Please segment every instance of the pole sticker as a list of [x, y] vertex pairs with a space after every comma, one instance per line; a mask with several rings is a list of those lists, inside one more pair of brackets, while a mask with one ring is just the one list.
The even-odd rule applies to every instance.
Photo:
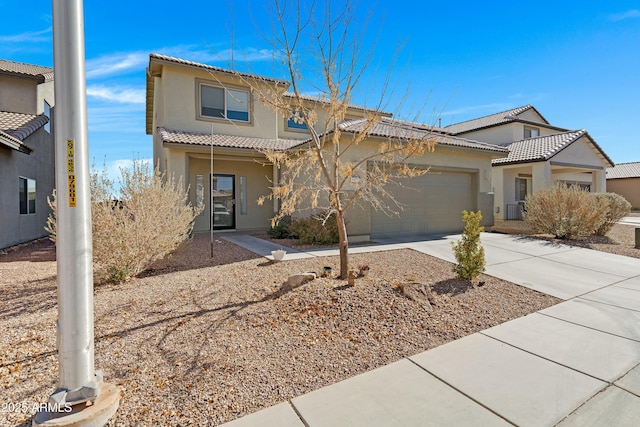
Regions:
[[71, 139], [67, 141], [67, 162], [68, 184], [68, 199], [69, 207], [76, 207], [76, 188], [75, 165], [75, 141]]

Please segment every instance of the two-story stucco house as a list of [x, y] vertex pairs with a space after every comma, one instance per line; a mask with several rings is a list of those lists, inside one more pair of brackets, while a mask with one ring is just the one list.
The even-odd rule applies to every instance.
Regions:
[[492, 160], [493, 166], [492, 180], [495, 196], [494, 212], [496, 220], [522, 219], [522, 210], [526, 196], [557, 182], [578, 185], [584, 189], [593, 192], [606, 192], [606, 169], [613, 166], [613, 162], [591, 136], [584, 130], [570, 130], [551, 125], [532, 105], [521, 107], [444, 127], [449, 134], [478, 141], [482, 141], [506, 147], [509, 151], [509, 156]]
[[[202, 196], [206, 207], [195, 223], [194, 231], [217, 230], [253, 231], [266, 229], [278, 208], [278, 201], [260, 206], [256, 203], [258, 198], [269, 193], [273, 182], [278, 182], [279, 170], [265, 160], [264, 149], [283, 150], [298, 148], [310, 137], [304, 125], [267, 107], [254, 88], [264, 87], [285, 94], [290, 83], [278, 79], [238, 73], [204, 64], [157, 54], [151, 54], [147, 71], [146, 133], [153, 136], [153, 156], [160, 169], [183, 179], [190, 189], [190, 201], [195, 204]], [[436, 151], [412, 160], [413, 165], [430, 169], [426, 175], [406, 180], [402, 186], [390, 187], [396, 199], [405, 206], [400, 216], [386, 216], [367, 206], [350, 210], [347, 227], [351, 240], [387, 235], [423, 233], [458, 232], [463, 228], [461, 210], [483, 210], [485, 224], [493, 224], [492, 160], [506, 156], [507, 148], [445, 134], [444, 130], [395, 120], [388, 113], [378, 113], [383, 116], [362, 144], [349, 154], [355, 158], [362, 158], [378, 149], [379, 145], [390, 138], [401, 138], [405, 135], [437, 135]], [[345, 122], [339, 124], [344, 138], [362, 128], [368, 109], [352, 105], [348, 110]], [[305, 101], [321, 118], [326, 108], [326, 100], [305, 96]], [[319, 134], [333, 130], [317, 128]]]
[[51, 116], [54, 106], [53, 69], [45, 67], [3, 60], [0, 60], [0, 249], [46, 236], [44, 228], [50, 209], [47, 203], [47, 197], [52, 194], [55, 183], [55, 150]]

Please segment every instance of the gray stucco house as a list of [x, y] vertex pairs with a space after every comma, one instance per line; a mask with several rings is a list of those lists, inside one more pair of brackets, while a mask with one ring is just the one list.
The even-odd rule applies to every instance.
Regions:
[[54, 105], [53, 68], [26, 64], [4, 60], [0, 60], [0, 249], [47, 236], [44, 228], [50, 209], [47, 203], [47, 197], [52, 194], [55, 183], [55, 156], [54, 137], [51, 117]]

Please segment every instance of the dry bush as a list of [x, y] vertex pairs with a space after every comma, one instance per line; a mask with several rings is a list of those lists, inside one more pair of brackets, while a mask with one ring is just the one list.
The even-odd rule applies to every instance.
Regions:
[[595, 195], [598, 206], [605, 218], [601, 226], [595, 229], [595, 234], [599, 236], [605, 236], [617, 222], [631, 211], [631, 205], [624, 197], [614, 193], [600, 193]]
[[[95, 271], [112, 281], [123, 281], [142, 272], [152, 263], [176, 250], [190, 235], [193, 228], [193, 221], [200, 211], [187, 203], [188, 191], [184, 190], [181, 182], [161, 172], [156, 168], [152, 173], [145, 162], [135, 160], [131, 169], [121, 169], [119, 198], [115, 198], [114, 182], [107, 177], [106, 169], [100, 173], [92, 172], [91, 178], [93, 258]], [[49, 218], [46, 229], [51, 233], [51, 237], [55, 242], [56, 221], [55, 214], [56, 198], [54, 193], [50, 204], [54, 212]]]
[[527, 197], [526, 206], [525, 221], [530, 229], [537, 233], [551, 234], [560, 239], [569, 239], [591, 235], [604, 223], [604, 216], [597, 203], [594, 194], [582, 190], [576, 186], [567, 187], [563, 184], [559, 183], [553, 186], [538, 191], [531, 196]]
[[299, 239], [302, 243], [309, 244], [325, 244], [338, 243], [339, 239], [338, 227], [335, 214], [325, 214], [318, 216], [313, 215], [303, 218], [295, 219], [289, 227], [292, 236]]

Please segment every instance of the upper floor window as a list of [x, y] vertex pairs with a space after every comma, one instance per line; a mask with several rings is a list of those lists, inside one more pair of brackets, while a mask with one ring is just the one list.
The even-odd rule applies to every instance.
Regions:
[[303, 122], [301, 118], [295, 118], [292, 116], [287, 120], [286, 125], [287, 130], [306, 131], [308, 130], [306, 123]]
[[19, 178], [19, 202], [20, 214], [36, 214], [36, 180], [20, 177]]
[[537, 128], [524, 126], [524, 137], [525, 139], [532, 138], [540, 136], [539, 129]]
[[51, 108], [47, 101], [44, 101], [44, 105], [43, 114], [50, 120], [45, 124], [44, 129], [46, 132], [50, 133], [51, 129]]
[[235, 121], [246, 122], [250, 122], [250, 96], [249, 91], [245, 90], [228, 88], [213, 86], [201, 83], [199, 86], [200, 90], [200, 104], [199, 108], [201, 117], [212, 118], [227, 119]]

